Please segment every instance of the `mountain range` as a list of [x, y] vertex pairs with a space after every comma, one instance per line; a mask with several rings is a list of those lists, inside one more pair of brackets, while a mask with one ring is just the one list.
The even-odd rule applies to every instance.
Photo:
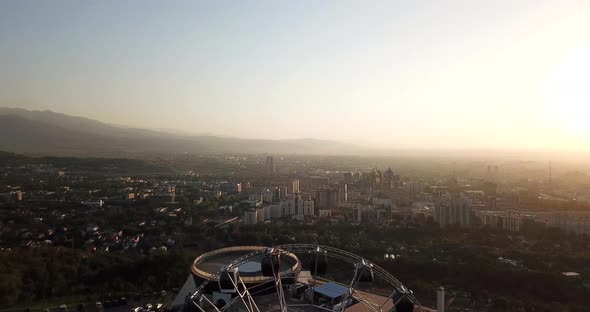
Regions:
[[42, 111], [13, 108], [0, 108], [0, 150], [28, 154], [71, 156], [101, 156], [105, 157], [122, 156], [144, 153], [236, 153], [244, 154], [257, 153], [308, 154], [356, 154], [362, 151], [362, 148], [335, 141], [310, 139], [272, 140], [235, 138], [210, 135], [190, 135], [145, 129], [131, 128], [112, 125], [88, 118], [68, 115], [47, 110]]

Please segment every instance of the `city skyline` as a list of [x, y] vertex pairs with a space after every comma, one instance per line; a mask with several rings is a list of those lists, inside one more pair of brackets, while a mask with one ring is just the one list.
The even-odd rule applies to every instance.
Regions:
[[417, 0], [325, 0], [319, 1], [233, 0], [1, 0], [0, 9], [0, 312], [165, 312], [366, 311], [385, 312], [520, 311], [590, 311], [590, 89], [585, 85], [590, 68], [590, 0]]
[[0, 6], [0, 68], [0, 106], [54, 111], [126, 126], [259, 139], [317, 138], [356, 143], [363, 146], [388, 148], [480, 148], [589, 150], [590, 128], [584, 119], [589, 114], [584, 79], [590, 67], [586, 54], [590, 54], [590, 3], [570, 0], [557, 4], [547, 1], [497, 2], [491, 3], [458, 1], [431, 3], [376, 2], [370, 7], [357, 2], [287, 3], [265, 2], [175, 2], [165, 6], [155, 2], [80, 2], [41, 3], [29, 1], [5, 1]]

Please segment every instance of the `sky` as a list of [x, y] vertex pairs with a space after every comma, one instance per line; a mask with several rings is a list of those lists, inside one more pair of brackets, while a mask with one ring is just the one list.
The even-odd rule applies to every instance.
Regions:
[[541, 0], [497, 1], [327, 1], [219, 1], [50, 1], [0, 0], [0, 106], [57, 111], [120, 125], [249, 138], [280, 139], [305, 138], [330, 139], [374, 147], [401, 148], [590, 149], [590, 1], [545, 1]]

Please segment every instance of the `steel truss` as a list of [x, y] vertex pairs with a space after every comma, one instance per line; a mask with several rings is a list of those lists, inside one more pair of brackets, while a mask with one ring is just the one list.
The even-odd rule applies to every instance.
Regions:
[[[333, 247], [313, 244], [286, 244], [257, 250], [236, 259], [225, 266], [200, 285], [190, 297], [190, 301], [202, 312], [212, 311], [219, 312], [225, 312], [236, 302], [240, 299], [248, 312], [261, 312], [254, 298], [258, 293], [266, 291], [272, 288], [276, 289], [278, 307], [273, 307], [264, 311], [273, 311], [288, 312], [290, 307], [295, 309], [305, 307], [313, 307], [318, 310], [333, 311], [315, 304], [312, 298], [311, 304], [287, 304], [284, 292], [284, 287], [281, 280], [294, 272], [290, 268], [282, 273], [276, 272], [273, 266], [273, 278], [257, 285], [257, 288], [267, 284], [273, 284], [251, 294], [241, 277], [237, 282], [232, 282], [237, 296], [220, 309], [213, 304], [204, 294], [205, 287], [211, 282], [219, 280], [221, 275], [240, 266], [254, 257], [261, 256], [270, 256], [274, 253], [292, 253], [296, 255], [309, 254], [316, 256], [316, 274], [317, 272], [317, 260], [319, 256], [325, 256], [355, 265], [355, 273], [348, 287], [348, 291], [341, 303], [339, 312], [345, 312], [348, 307], [348, 302], [351, 298], [355, 298], [366, 307], [367, 311], [380, 312], [396, 312], [396, 307], [403, 299], [407, 299], [414, 304], [414, 311], [423, 311], [418, 301], [410, 290], [404, 286], [401, 282], [384, 269], [353, 253]], [[370, 268], [375, 276], [392, 286], [395, 290], [384, 302], [380, 304], [373, 302], [356, 289], [363, 271], [357, 270], [357, 265], [362, 265], [362, 270]], [[383, 310], [390, 300], [392, 307], [388, 310]], [[396, 290], [400, 297], [396, 300], [394, 298]], [[314, 273], [314, 281], [313, 292], [315, 292], [315, 282], [316, 278]]]

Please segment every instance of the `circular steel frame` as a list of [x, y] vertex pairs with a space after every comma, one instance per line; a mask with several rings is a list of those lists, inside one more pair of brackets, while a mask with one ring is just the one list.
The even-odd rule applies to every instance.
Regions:
[[[381, 305], [372, 306], [370, 310], [377, 312], [395, 312], [397, 302], [393, 302], [393, 299], [395, 291], [401, 293], [402, 298], [411, 301], [414, 305], [414, 311], [423, 311], [418, 301], [411, 291], [392, 275], [384, 269], [373, 263], [353, 253], [333, 247], [313, 244], [287, 244], [273, 247], [269, 247], [263, 248], [253, 251], [234, 260], [222, 268], [216, 274], [210, 274], [208, 280], [197, 286], [196, 290], [190, 298], [191, 302], [202, 311], [206, 311], [200, 307], [199, 302], [204, 299], [208, 301], [204, 295], [204, 291], [209, 283], [217, 281], [223, 273], [238, 267], [253, 257], [267, 254], [278, 251], [290, 254], [319, 254], [318, 251], [330, 258], [337, 259], [355, 265], [362, 264], [368, 266], [373, 271], [374, 275], [387, 283], [394, 288], [394, 293], [386, 300], [391, 300], [391, 308], [384, 311], [385, 302]], [[215, 307], [209, 300], [209, 304], [213, 307], [213, 311], [220, 312], [226, 311], [231, 305], [241, 298], [248, 311], [253, 311], [260, 312], [246, 286], [241, 285], [243, 292], [231, 302], [222, 308]], [[284, 294], [282, 293], [281, 278], [274, 278], [275, 285], [279, 294], [279, 301], [284, 300]], [[355, 273], [349, 288], [349, 296], [353, 296], [358, 281]], [[298, 307], [311, 306], [320, 309], [329, 310], [311, 303], [297, 305]], [[283, 312], [288, 311], [288, 307], [293, 305], [288, 305], [281, 303], [280, 310]], [[294, 273], [291, 269], [280, 271], [280, 275]], [[347, 307], [344, 304], [340, 311], [345, 311]], [[239, 285], [235, 285], [237, 290], [241, 287]], [[277, 308], [270, 311], [279, 310]]]

